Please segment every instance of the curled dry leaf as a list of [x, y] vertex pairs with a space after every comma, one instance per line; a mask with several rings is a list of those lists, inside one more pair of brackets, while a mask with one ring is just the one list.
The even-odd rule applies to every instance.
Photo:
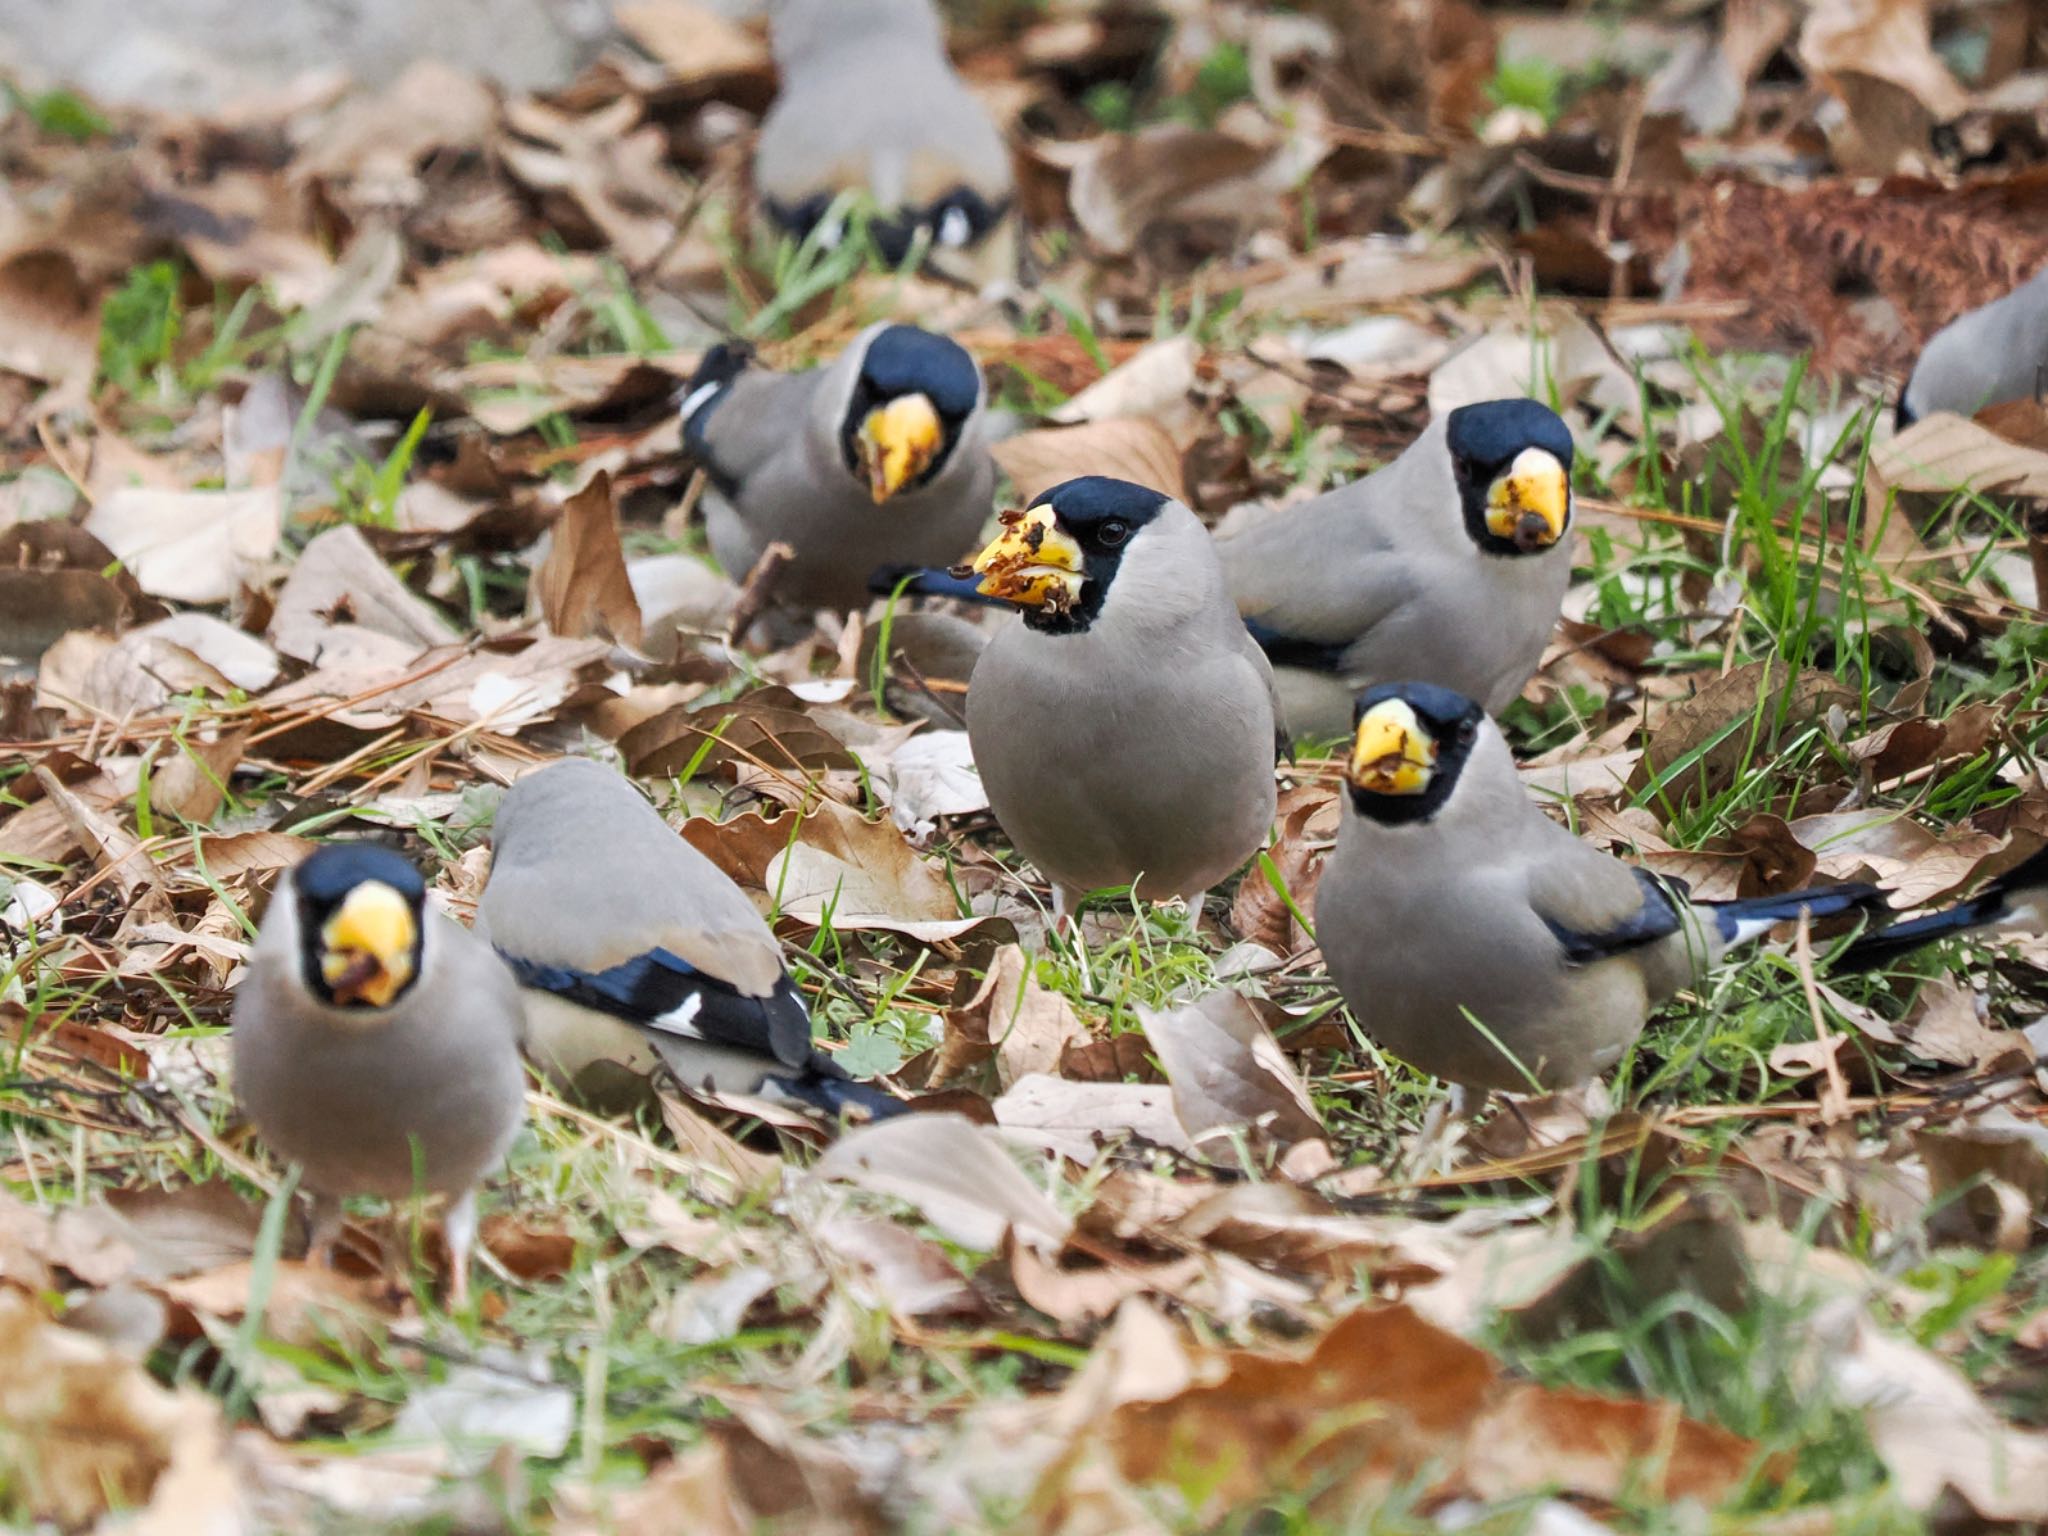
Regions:
[[111, 1509], [144, 1509], [173, 1472], [196, 1476], [196, 1465], [219, 1454], [221, 1434], [217, 1407], [195, 1388], [172, 1391], [157, 1384], [140, 1363], [103, 1342], [54, 1324], [23, 1292], [0, 1288], [0, 1420], [9, 1426], [0, 1453], [10, 1490], [30, 1516], [71, 1530], [88, 1526]]
[[1873, 1445], [1909, 1508], [1928, 1512], [1949, 1488], [1955, 1490], [1986, 1521], [2037, 1522], [2048, 1518], [2048, 1433], [2015, 1429], [2001, 1422], [1957, 1368], [1927, 1350], [1886, 1330], [1857, 1305], [1836, 1305], [1815, 1320], [1813, 1363], [1842, 1405], [1859, 1412]]
[[959, 916], [959, 905], [950, 887], [888, 821], [869, 822], [852, 809], [830, 801], [818, 801], [805, 816], [795, 842], [777, 849], [762, 878], [766, 891], [776, 897], [780, 915], [816, 926], [828, 921], [837, 930], [889, 930], [927, 943], [956, 938], [977, 926], [984, 919]]
[[1064, 996], [1039, 986], [1031, 959], [1018, 945], [1004, 945], [991, 958], [982, 984], [964, 1008], [948, 1014], [948, 1032], [981, 1042], [993, 1051], [1001, 1084], [1007, 1088], [1029, 1074], [1054, 1072], [1065, 1049], [1088, 1040], [1089, 1034]]
[[[1049, 417], [1054, 423], [1069, 426], [1118, 420], [1146, 419], [1178, 432], [1191, 418], [1190, 397], [1197, 385], [1201, 349], [1192, 337], [1180, 336], [1150, 341], [1056, 408]], [[1172, 438], [1178, 447], [1184, 441], [1178, 434]]]
[[255, 487], [243, 490], [171, 491], [142, 486], [120, 488], [96, 503], [84, 525], [125, 565], [145, 592], [157, 597], [200, 605], [225, 604], [244, 586], [255, 586], [277, 547], [282, 525], [282, 499], [277, 487]]
[[[1340, 1522], [1374, 1508], [1394, 1487], [1484, 1490], [1488, 1496], [1539, 1486], [1610, 1500], [1629, 1488], [1661, 1498], [1716, 1502], [1740, 1483], [1756, 1453], [1748, 1441], [1681, 1416], [1672, 1404], [1597, 1397], [1509, 1381], [1491, 1356], [1401, 1306], [1366, 1308], [1344, 1317], [1299, 1356], [1197, 1349], [1135, 1301], [1126, 1303], [1089, 1365], [1069, 1385], [1058, 1407], [1056, 1453], [1032, 1494], [1033, 1506], [1046, 1509], [1110, 1479], [1203, 1525], [1227, 1510], [1290, 1488], [1307, 1494], [1319, 1517]], [[1181, 1473], [1198, 1453], [1206, 1474], [1193, 1489]]]
[[624, 561], [609, 473], [600, 471], [587, 486], [567, 499], [553, 528], [550, 549], [535, 573], [534, 584], [540, 609], [550, 628], [560, 636], [604, 635], [628, 646], [638, 646], [642, 632], [642, 616]]
[[1166, 123], [1131, 134], [1104, 135], [1092, 143], [1072, 173], [1068, 200], [1076, 222], [1104, 254], [1129, 255], [1153, 226], [1216, 221], [1236, 227], [1262, 222], [1278, 210], [1280, 201], [1326, 153], [1329, 145], [1305, 135], [1276, 144], [1254, 143], [1229, 132]]
[[993, 1105], [996, 1121], [1005, 1133], [1024, 1144], [1058, 1153], [1085, 1167], [1096, 1162], [1104, 1145], [1131, 1134], [1157, 1145], [1189, 1153], [1196, 1149], [1176, 1114], [1172, 1089], [1158, 1084], [1071, 1081], [1066, 1078], [1037, 1073], [1017, 1078]]
[[1628, 782], [1632, 792], [1660, 780], [1674, 800], [1707, 797], [1728, 788], [1739, 768], [1756, 751], [1769, 750], [1778, 731], [1793, 730], [1824, 714], [1832, 706], [1854, 704], [1854, 695], [1829, 673], [1805, 672], [1793, 677], [1780, 662], [1768, 660], [1748, 663], [1705, 683], [1694, 696], [1672, 707], [1649, 736], [1644, 752]]
[[1192, 1138], [1214, 1149], [1225, 1133], [1248, 1127], [1285, 1144], [1321, 1136], [1324, 1129], [1295, 1070], [1245, 997], [1231, 990], [1218, 990], [1169, 1013], [1138, 1007], [1139, 1020], [1172, 1088], [1177, 1115]]
[[299, 557], [278, 594], [269, 629], [270, 639], [283, 654], [305, 662], [360, 662], [401, 665], [429, 647], [447, 644], [457, 638], [443, 620], [392, 573], [357, 528], [351, 525], [331, 529], [313, 539]]
[[917, 1114], [875, 1123], [851, 1131], [827, 1149], [814, 1166], [813, 1175], [906, 1201], [952, 1241], [976, 1251], [993, 1252], [1001, 1245], [1006, 1230], [1041, 1248], [1058, 1249], [1072, 1224], [1020, 1170], [997, 1133], [952, 1114]]
[[993, 445], [994, 456], [1015, 487], [1019, 499], [1027, 505], [1057, 484], [1083, 474], [1105, 475], [1143, 485], [1185, 502], [1188, 494], [1182, 471], [1180, 450], [1170, 435], [1151, 418], [1115, 417], [1073, 426], [1026, 431]]

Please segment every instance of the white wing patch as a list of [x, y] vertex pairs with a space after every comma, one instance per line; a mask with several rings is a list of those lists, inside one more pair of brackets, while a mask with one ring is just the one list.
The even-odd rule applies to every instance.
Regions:
[[697, 1039], [704, 1039], [702, 1033], [694, 1027], [693, 1021], [704, 1005], [702, 993], [693, 991], [681, 1005], [667, 1013], [648, 1020], [648, 1026], [668, 1034]]
[[694, 415], [710, 400], [721, 392], [728, 381], [714, 381], [699, 386], [684, 398], [679, 408], [680, 421], [686, 426]]

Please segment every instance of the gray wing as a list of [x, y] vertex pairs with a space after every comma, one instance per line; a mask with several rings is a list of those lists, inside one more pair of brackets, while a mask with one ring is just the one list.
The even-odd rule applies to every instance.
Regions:
[[1561, 944], [1567, 959], [1576, 964], [1588, 964], [1642, 947], [1678, 932], [1684, 921], [1683, 887], [1677, 887], [1588, 845], [1554, 823], [1540, 819], [1540, 835], [1534, 822], [1524, 856], [1529, 904]]
[[1295, 509], [1275, 514], [1216, 544], [1230, 593], [1254, 638], [1276, 664], [1332, 671], [1341, 668], [1343, 652], [1417, 594], [1417, 577], [1401, 553], [1385, 496], [1372, 493], [1377, 475]]
[[749, 367], [687, 412], [684, 442], [720, 491], [743, 506], [749, 482], [757, 481], [782, 454], [801, 462], [816, 391], [825, 375], [824, 369], [791, 374]]

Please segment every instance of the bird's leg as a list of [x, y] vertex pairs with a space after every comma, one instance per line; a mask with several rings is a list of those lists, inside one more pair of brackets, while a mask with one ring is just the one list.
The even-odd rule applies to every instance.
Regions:
[[450, 1202], [444, 1217], [444, 1231], [449, 1254], [450, 1274], [447, 1310], [460, 1313], [467, 1308], [470, 1263], [479, 1225], [476, 1201], [476, 1189], [472, 1188]]
[[332, 1269], [344, 1226], [344, 1213], [341, 1200], [335, 1196], [315, 1191], [310, 1196], [309, 1236], [306, 1256], [308, 1263]]
[[1448, 1171], [1459, 1140], [1472, 1118], [1482, 1111], [1488, 1101], [1489, 1091], [1453, 1084], [1446, 1096], [1433, 1104], [1426, 1115], [1420, 1132], [1407, 1160], [1410, 1177], [1427, 1177]]

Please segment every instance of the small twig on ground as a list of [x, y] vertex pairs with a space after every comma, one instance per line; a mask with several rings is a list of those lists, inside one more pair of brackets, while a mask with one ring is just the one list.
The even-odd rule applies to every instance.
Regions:
[[725, 639], [727, 645], [738, 648], [755, 622], [769, 606], [777, 579], [794, 554], [793, 547], [777, 540], [764, 549], [747, 574], [735, 603]]

